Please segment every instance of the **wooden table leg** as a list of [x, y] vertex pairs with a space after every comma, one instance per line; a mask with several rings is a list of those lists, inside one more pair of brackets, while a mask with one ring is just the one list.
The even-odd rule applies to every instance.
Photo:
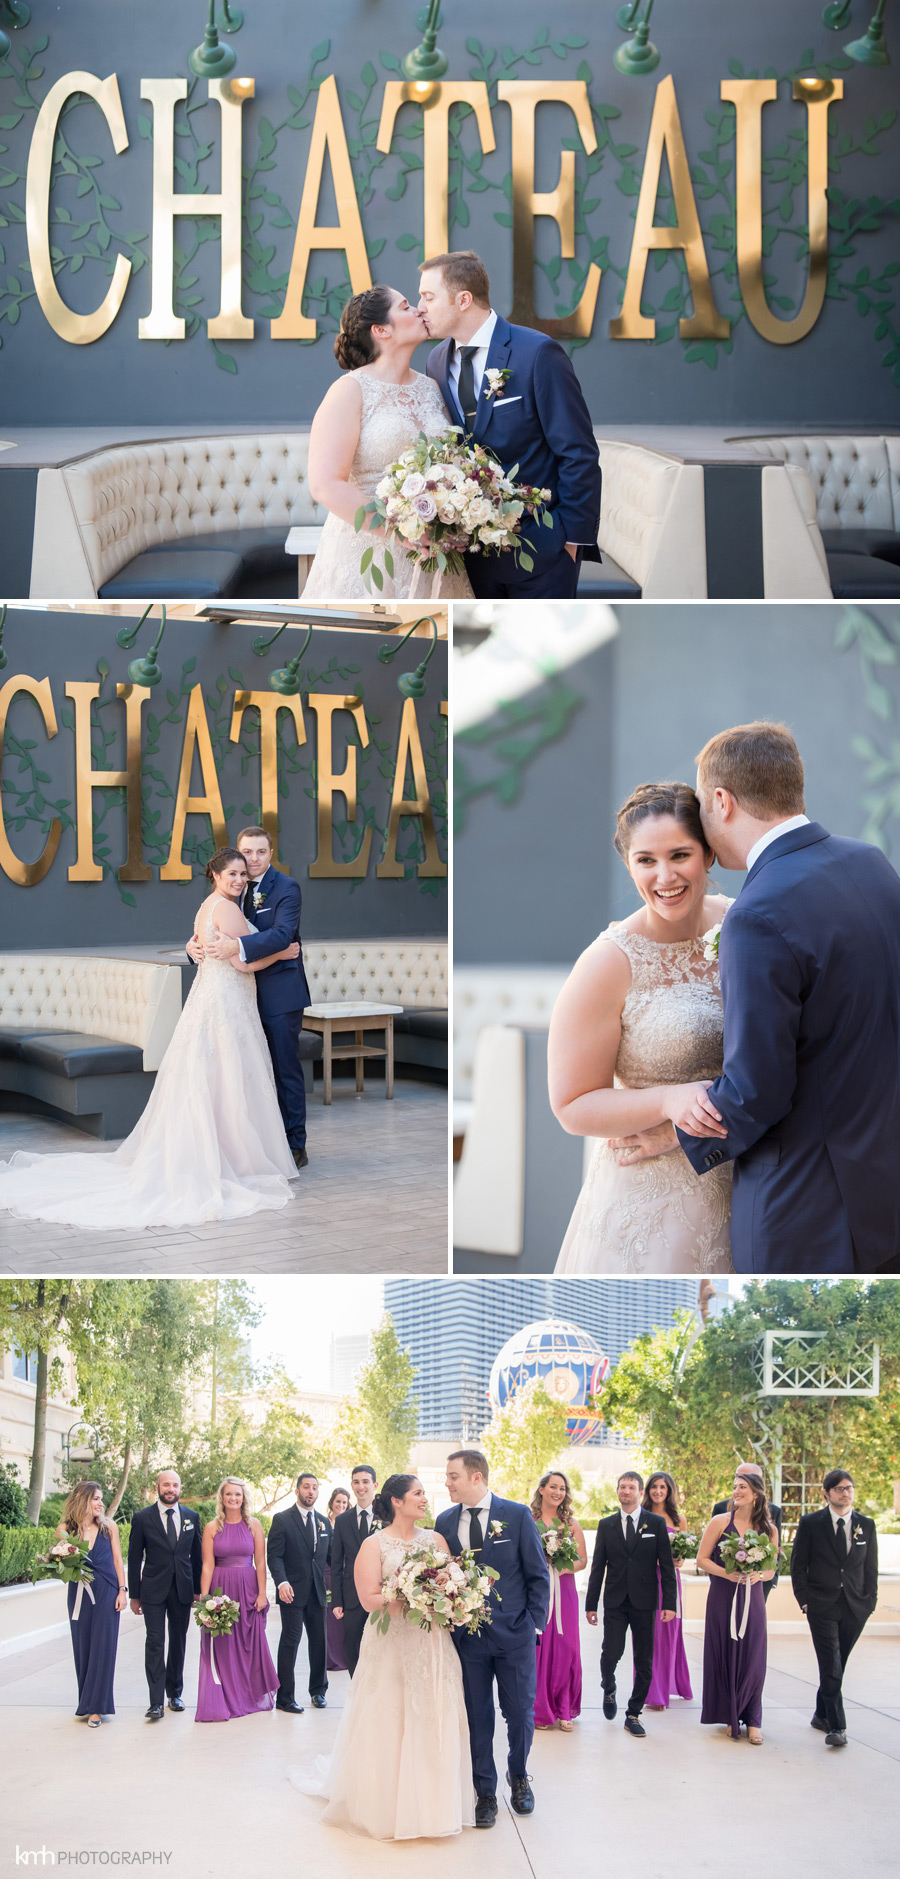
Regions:
[[297, 556], [298, 574], [298, 597], [302, 597], [309, 575], [312, 564], [313, 556], [301, 554]]
[[393, 1014], [386, 1019], [385, 1032], [386, 1064], [385, 1068], [386, 1078], [386, 1099], [393, 1099], [394, 1093], [394, 1049]]
[[[356, 1056], [356, 1090], [359, 1094], [364, 1092], [364, 1058], [360, 1055]], [[360, 1050], [364, 1047], [364, 1033], [362, 1028], [357, 1028], [355, 1032], [355, 1041]]]
[[326, 1020], [323, 1030], [323, 1062], [324, 1084], [324, 1102], [326, 1106], [331, 1105], [332, 1101], [332, 1025], [331, 1020]]

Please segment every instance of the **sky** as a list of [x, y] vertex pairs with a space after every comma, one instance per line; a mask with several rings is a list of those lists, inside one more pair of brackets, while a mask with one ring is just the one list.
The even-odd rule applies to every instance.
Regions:
[[332, 1335], [373, 1331], [383, 1314], [383, 1279], [375, 1276], [332, 1276], [305, 1275], [299, 1285], [295, 1277], [253, 1279], [253, 1290], [266, 1315], [251, 1336], [252, 1352], [255, 1362], [281, 1359], [292, 1378], [306, 1390], [330, 1391], [330, 1349]]

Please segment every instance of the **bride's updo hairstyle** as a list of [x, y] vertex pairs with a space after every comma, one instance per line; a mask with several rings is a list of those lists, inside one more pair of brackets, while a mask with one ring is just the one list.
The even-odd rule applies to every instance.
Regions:
[[244, 861], [245, 859], [238, 849], [230, 847], [222, 847], [212, 856], [205, 869], [206, 878], [211, 882], [231, 864], [236, 861]]
[[413, 1474], [396, 1474], [389, 1477], [378, 1494], [374, 1498], [372, 1505], [374, 1515], [386, 1526], [390, 1525], [396, 1516], [393, 1502], [402, 1500], [419, 1478]]
[[354, 296], [343, 309], [339, 333], [334, 340], [334, 353], [341, 370], [354, 370], [373, 362], [378, 355], [378, 347], [372, 335], [372, 326], [389, 324], [394, 290], [383, 284], [376, 285]]
[[678, 822], [688, 836], [699, 844], [707, 854], [711, 854], [702, 825], [699, 801], [695, 792], [690, 786], [680, 782], [644, 783], [637, 786], [618, 812], [614, 840], [615, 849], [627, 865], [629, 853], [635, 838], [635, 832], [644, 820], [668, 815]]

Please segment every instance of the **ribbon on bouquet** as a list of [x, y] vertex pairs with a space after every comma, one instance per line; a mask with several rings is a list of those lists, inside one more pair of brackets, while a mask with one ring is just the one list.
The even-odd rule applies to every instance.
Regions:
[[551, 1593], [550, 1608], [548, 1615], [548, 1621], [551, 1616], [555, 1619], [556, 1630], [559, 1635], [563, 1635], [561, 1592], [562, 1576], [556, 1567], [550, 1564]]
[[91, 1586], [85, 1582], [78, 1580], [76, 1594], [72, 1615], [73, 1622], [77, 1622], [80, 1617], [84, 1594], [86, 1593], [92, 1604], [96, 1603]]
[[737, 1620], [737, 1603], [738, 1595], [741, 1590], [741, 1584], [736, 1584], [734, 1588], [734, 1597], [732, 1603], [730, 1625], [730, 1634], [733, 1641], [741, 1641], [745, 1636], [748, 1624], [750, 1608], [750, 1595], [752, 1588], [744, 1582], [743, 1586], [744, 1598], [743, 1610], [739, 1626]]
[[214, 1644], [214, 1635], [211, 1631], [209, 1635], [210, 1651], [210, 1662], [213, 1680], [216, 1685], [221, 1687], [221, 1680], [218, 1674], [215, 1661]]
[[442, 576], [440, 570], [436, 570], [432, 577], [430, 591], [427, 595], [420, 594], [420, 577], [424, 574], [421, 565], [417, 563], [415, 567], [413, 579], [408, 598], [411, 599], [426, 598], [433, 601], [440, 597], [440, 593]]

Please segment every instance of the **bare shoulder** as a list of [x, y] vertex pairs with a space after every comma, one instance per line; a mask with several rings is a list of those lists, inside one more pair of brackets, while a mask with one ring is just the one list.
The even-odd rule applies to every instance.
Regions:
[[631, 986], [632, 975], [630, 962], [626, 953], [615, 943], [613, 938], [601, 935], [581, 954], [571, 972], [561, 995], [570, 1006], [576, 1004], [587, 1009], [606, 1007], [613, 1003], [620, 1009]]
[[435, 1528], [432, 1533], [432, 1541], [437, 1550], [442, 1551], [449, 1555], [450, 1549], [445, 1537]]
[[236, 903], [218, 898], [211, 910], [213, 921], [218, 930], [234, 937], [239, 937], [248, 931], [247, 922]]
[[349, 417], [362, 411], [363, 391], [357, 372], [345, 372], [329, 386], [319, 407], [320, 411], [327, 411], [334, 415], [344, 415]]

